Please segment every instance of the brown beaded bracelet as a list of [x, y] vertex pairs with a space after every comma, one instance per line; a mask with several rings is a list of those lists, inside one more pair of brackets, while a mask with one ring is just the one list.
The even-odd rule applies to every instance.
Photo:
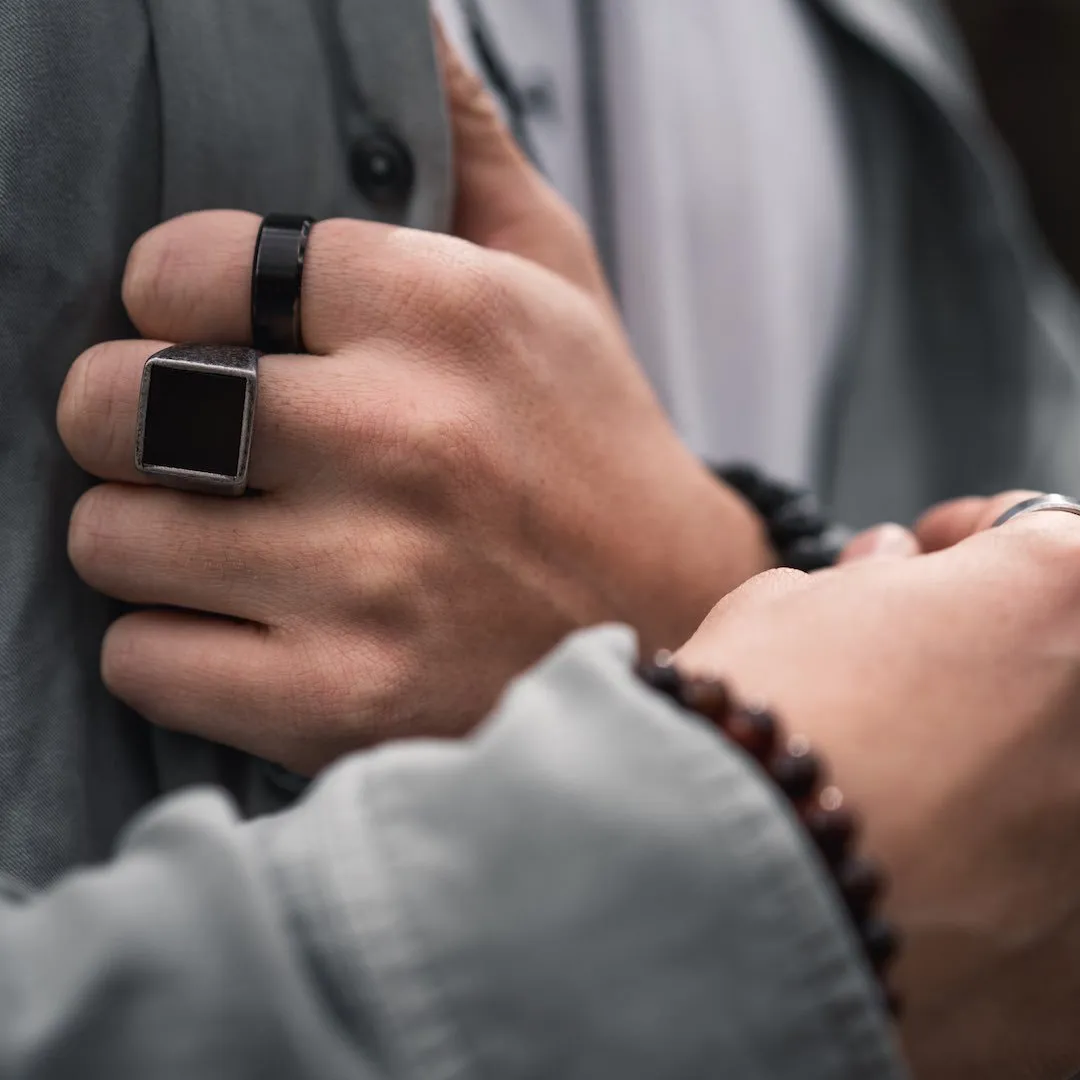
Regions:
[[803, 736], [785, 737], [775, 716], [770, 711], [739, 705], [721, 680], [687, 676], [678, 670], [670, 653], [662, 652], [649, 664], [641, 665], [637, 671], [646, 684], [685, 709], [699, 715], [754, 758], [789, 801], [824, 862], [852, 920], [866, 956], [882, 990], [884, 1003], [891, 1015], [899, 1015], [900, 1002], [888, 985], [888, 976], [899, 952], [900, 940], [893, 926], [878, 915], [886, 884], [885, 875], [875, 863], [854, 853], [860, 825], [855, 815], [846, 807], [842, 793], [834, 786], [826, 785], [823, 765]]

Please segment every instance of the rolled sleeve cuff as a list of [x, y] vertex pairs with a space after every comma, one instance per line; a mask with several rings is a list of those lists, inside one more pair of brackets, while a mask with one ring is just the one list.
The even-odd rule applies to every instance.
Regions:
[[406, 743], [348, 761], [324, 778], [301, 808], [253, 827], [315, 972], [350, 1027], [376, 1025], [403, 1076], [595, 1077], [697, 1079], [711, 1074], [748, 1080], [891, 1080], [905, 1075], [874, 981], [823, 867], [791, 813], [753, 763], [718, 735], [651, 692], [628, 674], [637, 650], [630, 631], [606, 627], [575, 636], [515, 685], [476, 735], [460, 743]]

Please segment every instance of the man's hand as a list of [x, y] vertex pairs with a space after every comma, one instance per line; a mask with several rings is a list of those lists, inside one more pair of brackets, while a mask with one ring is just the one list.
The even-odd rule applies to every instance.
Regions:
[[[680, 654], [685, 667], [727, 676], [744, 696], [774, 704], [789, 726], [819, 747], [839, 786], [866, 818], [868, 849], [883, 862], [894, 880], [891, 911], [909, 943], [900, 976], [906, 1003], [903, 1033], [917, 1075], [924, 1080], [977, 1076], [989, 1080], [1062, 1080], [1080, 1064], [1080, 811], [1080, 518], [1064, 513], [1037, 513], [972, 536], [937, 554], [908, 559], [867, 560], [809, 577], [783, 570], [763, 575], [726, 598]], [[990, 524], [1026, 492], [953, 506], [942, 522], [968, 532]]]
[[943, 550], [978, 532], [991, 528], [1001, 515], [1017, 504], [1038, 494], [1033, 491], [1015, 490], [991, 497], [971, 497], [952, 500], [931, 508], [916, 524], [915, 533], [923, 549], [928, 552]]
[[352, 221], [325, 221], [313, 230], [304, 274], [304, 336], [314, 355], [263, 358], [249, 481], [259, 497], [225, 500], [148, 487], [133, 467], [135, 423], [141, 366], [166, 342], [243, 343], [249, 338], [249, 274], [259, 220], [248, 213], [208, 212], [167, 223], [140, 239], [131, 255], [123, 295], [133, 322], [148, 340], [103, 344], [76, 360], [58, 411], [61, 436], [80, 465], [108, 482], [81, 499], [70, 522], [70, 558], [87, 583], [119, 599], [154, 610], [128, 615], [113, 626], [103, 646], [103, 674], [111, 690], [155, 723], [238, 746], [309, 774], [347, 750], [395, 735], [460, 733], [481, 717], [510, 677], [536, 659], [572, 627], [614, 618], [634, 624], [650, 647], [684, 640], [719, 596], [769, 564], [762, 527], [748, 507], [713, 480], [678, 441], [630, 353], [584, 226], [518, 154], [481, 85], [452, 62], [448, 72], [460, 164], [459, 239]]

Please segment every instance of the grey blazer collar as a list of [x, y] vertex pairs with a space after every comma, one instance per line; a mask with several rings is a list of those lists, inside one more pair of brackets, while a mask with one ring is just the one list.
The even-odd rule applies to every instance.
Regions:
[[949, 17], [936, 0], [811, 0], [826, 15], [888, 58], [936, 101], [953, 119], [971, 121], [982, 116], [972, 68], [963, 44]]

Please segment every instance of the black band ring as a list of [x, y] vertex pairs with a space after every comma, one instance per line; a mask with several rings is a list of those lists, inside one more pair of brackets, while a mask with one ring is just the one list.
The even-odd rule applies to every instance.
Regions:
[[251, 309], [253, 344], [257, 351], [265, 353], [302, 353], [306, 351], [303, 339], [301, 315], [301, 295], [304, 264], [310, 231], [315, 223], [312, 218], [284, 215], [271, 215], [264, 218], [258, 235], [253, 262], [251, 297]]

